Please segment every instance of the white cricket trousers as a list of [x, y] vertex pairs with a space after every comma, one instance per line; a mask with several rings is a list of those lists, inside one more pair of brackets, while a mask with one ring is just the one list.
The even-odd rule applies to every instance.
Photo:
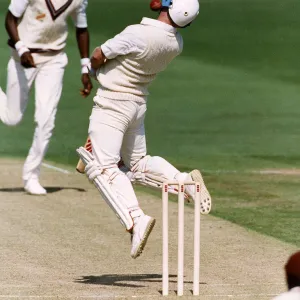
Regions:
[[54, 127], [55, 117], [62, 90], [63, 78], [65, 68], [68, 62], [67, 55], [63, 53], [52, 55], [37, 54], [33, 55], [34, 60], [37, 64], [37, 68], [31, 68], [27, 69], [21, 66], [20, 62], [12, 57], [8, 64], [7, 82], [6, 97], [3, 92], [0, 96], [0, 116], [3, 123], [9, 126], [14, 126], [20, 123], [22, 119], [28, 103], [30, 89], [35, 81], [35, 113], [34, 118], [36, 125], [33, 142], [23, 168], [23, 181], [33, 178], [38, 178], [42, 161], [46, 153]]
[[[120, 155], [122, 155], [123, 160], [130, 165], [132, 165], [146, 154], [146, 146], [144, 126], [144, 120], [146, 109], [146, 104], [142, 104], [132, 101], [125, 101], [113, 100], [96, 96], [94, 99], [97, 104], [93, 108], [90, 118], [89, 133], [91, 140], [93, 154], [97, 162], [102, 168], [107, 170], [105, 175], [109, 178], [113, 175], [112, 187], [118, 197], [123, 199], [123, 203], [125, 203], [129, 211], [139, 209], [139, 205], [131, 183], [127, 176], [119, 170], [117, 165], [120, 160]], [[118, 176], [113, 176], [114, 174], [118, 174]]]
[[[138, 209], [139, 205], [130, 180], [123, 172], [119, 171], [117, 165], [121, 157], [126, 166], [131, 169], [135, 165], [147, 154], [146, 141], [144, 123], [146, 108], [146, 104], [132, 101], [124, 101], [108, 99], [103, 97], [96, 96], [94, 100], [96, 104], [93, 108], [90, 118], [89, 135], [91, 139], [93, 155], [101, 168], [107, 170], [107, 177], [111, 177], [112, 187], [117, 192], [118, 197], [122, 197], [124, 203], [126, 203], [129, 210]], [[164, 160], [153, 156], [148, 162], [147, 168], [149, 172], [159, 176], [163, 175], [171, 180], [175, 178], [181, 172]], [[113, 174], [119, 174], [115, 177]]]
[[145, 134], [144, 121], [146, 110], [146, 104], [133, 101], [128, 101], [114, 100], [96, 96], [95, 98], [97, 103], [93, 108], [90, 118], [89, 135], [91, 139], [94, 155], [99, 164], [104, 168], [117, 165], [121, 156], [127, 167], [132, 167], [141, 157], [145, 156], [147, 151]]

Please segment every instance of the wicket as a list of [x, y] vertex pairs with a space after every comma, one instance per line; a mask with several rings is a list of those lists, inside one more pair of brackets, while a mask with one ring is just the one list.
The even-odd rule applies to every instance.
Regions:
[[162, 196], [162, 209], [163, 213], [162, 217], [163, 221], [162, 227], [163, 247], [163, 272], [162, 285], [163, 283], [162, 292], [163, 296], [167, 296], [169, 292], [169, 276], [168, 255], [169, 257], [168, 245], [169, 241], [168, 236], [168, 189], [170, 185], [178, 185], [178, 263], [177, 286], [177, 295], [182, 297], [184, 290], [184, 190], [186, 185], [194, 185], [195, 187], [194, 221], [194, 262], [193, 285], [193, 295], [199, 295], [200, 275], [200, 183], [192, 181], [188, 182], [170, 182], [172, 181], [163, 183]]

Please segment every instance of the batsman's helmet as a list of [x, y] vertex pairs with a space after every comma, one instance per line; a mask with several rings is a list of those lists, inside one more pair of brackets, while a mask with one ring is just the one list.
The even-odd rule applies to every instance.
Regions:
[[169, 15], [172, 20], [177, 26], [181, 27], [185, 27], [189, 25], [197, 16], [199, 13], [200, 5], [198, 0], [162, 0], [162, 7], [167, 7], [168, 9]]

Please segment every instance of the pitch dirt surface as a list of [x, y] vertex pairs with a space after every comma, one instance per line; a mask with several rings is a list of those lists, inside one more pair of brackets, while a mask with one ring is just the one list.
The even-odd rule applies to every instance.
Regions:
[[[41, 181], [48, 190], [48, 195], [44, 197], [29, 196], [23, 193], [21, 175], [22, 161], [1, 159], [0, 208], [0, 244], [1, 254], [0, 259], [1, 271], [0, 298], [6, 299], [156, 299], [161, 297], [161, 203], [159, 198], [138, 192], [140, 202], [146, 213], [157, 218], [157, 222], [143, 254], [136, 261], [130, 258], [130, 239], [106, 204], [101, 199], [93, 185], [89, 184], [85, 176], [77, 174], [72, 169], [70, 175], [44, 168]], [[220, 219], [210, 216], [201, 217], [201, 300], [222, 299], [238, 299], [243, 300], [268, 299], [285, 290], [284, 279], [282, 268], [288, 256], [294, 251], [295, 247], [245, 229]], [[192, 287], [192, 272], [193, 208], [187, 206], [185, 216], [186, 220], [185, 235], [186, 240], [185, 257], [185, 285], [186, 295], [181, 299], [194, 299], [189, 291]], [[174, 297], [176, 288], [177, 224], [177, 203], [170, 202], [170, 298]]]

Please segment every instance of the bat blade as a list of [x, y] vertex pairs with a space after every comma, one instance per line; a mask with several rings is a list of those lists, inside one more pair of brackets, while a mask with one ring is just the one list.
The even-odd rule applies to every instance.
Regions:
[[[79, 160], [76, 167], [76, 171], [82, 174], [86, 173], [85, 172], [85, 166], [81, 159], [79, 159]], [[84, 146], [85, 149], [91, 153], [92, 153], [92, 147], [90, 138], [88, 137]]]
[[81, 159], [79, 159], [79, 160], [76, 167], [76, 171], [82, 174], [84, 173], [85, 167], [85, 166]]

